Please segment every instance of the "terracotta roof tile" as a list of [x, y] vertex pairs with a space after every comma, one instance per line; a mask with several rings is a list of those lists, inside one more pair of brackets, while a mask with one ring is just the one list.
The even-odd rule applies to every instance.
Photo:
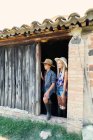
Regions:
[[23, 35], [29, 36], [30, 35], [35, 35], [40, 34], [44, 32], [45, 33], [49, 31], [53, 32], [54, 31], [59, 30], [63, 30], [61, 29], [67, 30], [72, 28], [76, 26], [81, 26], [79, 27], [93, 25], [93, 9], [88, 9], [90, 10], [87, 10], [84, 16], [85, 17], [80, 17], [80, 15], [76, 13], [73, 13], [69, 15], [68, 19], [64, 18], [66, 17], [60, 16], [56, 17], [55, 21], [53, 21], [50, 19], [45, 19], [42, 23], [42, 24], [37, 21], [34, 21], [30, 24], [32, 25], [25, 25], [25, 24], [20, 27], [21, 28], [15, 27], [11, 28], [13, 29], [8, 29], [6, 28], [2, 31], [0, 31], [0, 36], [1, 40], [3, 38], [18, 36]]

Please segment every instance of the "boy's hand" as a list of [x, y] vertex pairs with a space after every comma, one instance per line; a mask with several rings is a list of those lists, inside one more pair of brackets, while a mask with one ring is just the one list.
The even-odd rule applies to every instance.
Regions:
[[44, 95], [45, 97], [49, 98], [49, 91], [46, 91]]

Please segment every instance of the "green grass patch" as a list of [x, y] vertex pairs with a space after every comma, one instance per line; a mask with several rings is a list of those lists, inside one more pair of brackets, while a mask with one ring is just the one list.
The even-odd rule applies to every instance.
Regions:
[[40, 139], [39, 135], [42, 130], [50, 130], [52, 134], [52, 137], [51, 137], [46, 140], [82, 140], [81, 133], [80, 135], [73, 133], [67, 133], [66, 129], [60, 126], [56, 125], [51, 125], [47, 123], [35, 122], [28, 120], [23, 120], [13, 119], [2, 117], [0, 117], [0, 135], [9, 138], [9, 140], [41, 140], [41, 137]]

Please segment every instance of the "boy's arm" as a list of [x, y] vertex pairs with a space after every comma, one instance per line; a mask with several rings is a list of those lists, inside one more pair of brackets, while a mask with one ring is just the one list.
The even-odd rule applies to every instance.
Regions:
[[55, 83], [52, 83], [49, 89], [46, 91], [45, 96], [49, 97], [50, 91], [55, 87]]
[[50, 93], [51, 90], [55, 87], [55, 83], [52, 83], [50, 87], [50, 88], [46, 91]]
[[41, 79], [44, 80], [44, 78], [42, 74], [42, 71], [41, 73]]
[[45, 94], [48, 94], [49, 96], [50, 91], [55, 87], [56, 79], [56, 74], [52, 74], [51, 82], [53, 83], [51, 85]]

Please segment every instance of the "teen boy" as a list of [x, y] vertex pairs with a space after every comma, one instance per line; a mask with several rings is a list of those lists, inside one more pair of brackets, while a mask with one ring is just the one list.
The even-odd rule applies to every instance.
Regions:
[[41, 77], [43, 81], [44, 79], [44, 94], [43, 101], [45, 105], [47, 113], [47, 119], [48, 121], [51, 117], [51, 98], [55, 92], [55, 87], [56, 79], [56, 75], [51, 69], [51, 67], [54, 67], [53, 63], [51, 59], [45, 59], [44, 63], [43, 61], [44, 67], [44, 68], [46, 72], [43, 78], [42, 74]]

